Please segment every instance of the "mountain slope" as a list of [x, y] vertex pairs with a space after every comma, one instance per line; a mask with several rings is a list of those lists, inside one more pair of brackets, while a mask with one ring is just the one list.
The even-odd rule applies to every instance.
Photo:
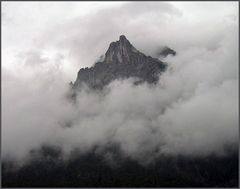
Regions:
[[132, 77], [138, 79], [137, 83], [147, 82], [150, 83], [156, 83], [159, 79], [159, 74], [166, 69], [167, 65], [158, 59], [147, 56], [136, 49], [127, 39], [124, 35], [121, 35], [118, 41], [111, 43], [106, 53], [103, 61], [97, 62], [93, 67], [87, 68], [82, 68], [78, 73], [77, 78], [73, 85], [73, 89], [80, 89], [84, 82], [89, 88], [94, 89], [101, 89], [112, 81], [118, 79], [126, 79]]

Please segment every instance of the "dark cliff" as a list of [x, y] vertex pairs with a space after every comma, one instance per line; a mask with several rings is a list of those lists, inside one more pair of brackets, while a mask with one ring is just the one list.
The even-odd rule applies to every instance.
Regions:
[[73, 89], [80, 89], [83, 84], [86, 84], [89, 88], [94, 89], [101, 89], [112, 81], [118, 79], [126, 79], [132, 77], [137, 79], [137, 83], [147, 82], [153, 84], [158, 82], [160, 73], [166, 69], [167, 65], [163, 62], [155, 58], [147, 56], [136, 49], [127, 39], [124, 35], [121, 35], [118, 41], [111, 43], [105, 55], [104, 60], [96, 63], [93, 67], [88, 68], [82, 68], [78, 73], [77, 78], [73, 85]]

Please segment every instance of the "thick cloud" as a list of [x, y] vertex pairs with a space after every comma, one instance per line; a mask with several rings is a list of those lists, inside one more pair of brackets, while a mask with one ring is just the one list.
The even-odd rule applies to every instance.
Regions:
[[[238, 139], [238, 32], [237, 3], [226, 3], [228, 8], [223, 12], [214, 11], [214, 21], [211, 17], [211, 12], [215, 5], [209, 3], [207, 11], [205, 3], [203, 7], [208, 17], [199, 19], [199, 11], [194, 20], [189, 20], [192, 11], [188, 11], [187, 6], [183, 8], [177, 4], [161, 3], [137, 3], [127, 3], [120, 5], [98, 9], [92, 13], [79, 16], [74, 12], [74, 16], [63, 19], [63, 23], [52, 23], [39, 32], [29, 48], [18, 49], [11, 41], [6, 33], [14, 19], [3, 26], [2, 105], [2, 151], [4, 157], [25, 158], [30, 150], [46, 143], [61, 146], [67, 154], [75, 148], [85, 151], [97, 146], [103, 147], [111, 143], [118, 143], [123, 154], [144, 162], [151, 160], [162, 154], [207, 155], [213, 153], [224, 154], [226, 145], [237, 145]], [[177, 56], [164, 59], [169, 64], [169, 68], [161, 77], [160, 83], [155, 87], [145, 85], [133, 86], [132, 80], [116, 81], [110, 84], [103, 94], [97, 94], [85, 91], [78, 94], [77, 105], [70, 104], [65, 97], [70, 79], [74, 80], [79, 68], [85, 66], [91, 66], [98, 57], [106, 51], [110, 42], [117, 39], [120, 34], [125, 34], [136, 48], [148, 54], [154, 55], [161, 45], [168, 45], [177, 51]]]

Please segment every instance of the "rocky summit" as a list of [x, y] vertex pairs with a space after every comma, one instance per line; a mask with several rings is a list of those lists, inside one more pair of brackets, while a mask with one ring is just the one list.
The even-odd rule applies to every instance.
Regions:
[[159, 79], [159, 75], [167, 68], [167, 64], [155, 58], [153, 58], [142, 53], [135, 48], [124, 35], [121, 35], [118, 41], [111, 43], [105, 55], [102, 59], [102, 61], [98, 61], [93, 67], [88, 68], [88, 67], [80, 69], [78, 73], [76, 81], [72, 85], [74, 90], [79, 90], [85, 84], [91, 89], [102, 89], [111, 82], [117, 79], [137, 78], [136, 84], [140, 83], [145, 82], [152, 84], [157, 83]]

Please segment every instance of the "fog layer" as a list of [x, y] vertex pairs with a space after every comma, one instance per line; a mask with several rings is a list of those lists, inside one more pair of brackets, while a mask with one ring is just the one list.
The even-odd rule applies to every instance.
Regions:
[[[13, 67], [2, 64], [2, 148], [3, 158], [26, 158], [31, 150], [45, 144], [61, 146], [67, 156], [75, 147], [84, 152], [88, 151], [97, 146], [101, 148], [112, 143], [119, 144], [122, 154], [142, 162], [152, 160], [163, 154], [204, 156], [213, 153], [224, 156], [226, 147], [238, 144], [238, 51], [238, 19], [224, 15], [209, 25], [208, 21], [204, 20], [193, 24], [181, 14], [183, 13], [171, 4], [149, 4], [145, 7], [141, 4], [128, 3], [130, 4], [109, 9], [103, 9], [88, 17], [88, 21], [82, 21], [78, 17], [57, 27], [51, 27], [39, 37], [40, 42], [35, 46], [35, 50], [19, 52], [13, 60]], [[146, 84], [135, 86], [132, 79], [121, 81], [114, 81], [101, 93], [88, 92], [84, 90], [78, 94], [76, 104], [70, 103], [66, 98], [66, 94], [69, 89], [69, 76], [74, 72], [65, 68], [70, 67], [69, 60], [73, 60], [72, 68], [83, 67], [75, 62], [85, 62], [87, 66], [106, 51], [109, 42], [117, 40], [119, 32], [126, 35], [129, 40], [133, 39], [133, 44], [138, 49], [148, 54], [154, 54], [159, 46], [169, 44], [171, 48], [177, 51], [177, 56], [164, 59], [168, 64], [168, 69], [160, 78], [160, 82], [154, 87]], [[71, 28], [67, 38], [61, 36], [65, 30], [51, 39], [45, 36], [50, 36], [60, 28], [67, 28]], [[47, 43], [54, 49], [52, 54], [43, 54], [44, 50], [48, 50]], [[190, 34], [184, 39], [177, 30], [182, 26], [182, 31]], [[71, 59], [63, 53], [66, 48], [72, 49]], [[128, 19], [126, 29], [119, 29], [119, 24]], [[108, 19], [108, 24], [102, 23], [112, 13], [112, 17]], [[237, 15], [238, 11], [234, 8], [232, 15]], [[83, 32], [92, 29], [91, 35]], [[10, 56], [12, 51], [5, 47], [4, 53], [11, 51]], [[121, 13], [122, 17], [116, 17], [115, 13]], [[157, 15], [160, 16], [158, 22], [154, 20]], [[133, 13], [133, 6], [139, 11]], [[136, 27], [142, 26], [140, 30], [136, 31]], [[98, 28], [98, 33], [94, 30], [94, 26]], [[145, 17], [146, 25], [142, 24]], [[206, 28], [201, 28], [205, 24]], [[82, 43], [84, 38], [86, 43]]]

